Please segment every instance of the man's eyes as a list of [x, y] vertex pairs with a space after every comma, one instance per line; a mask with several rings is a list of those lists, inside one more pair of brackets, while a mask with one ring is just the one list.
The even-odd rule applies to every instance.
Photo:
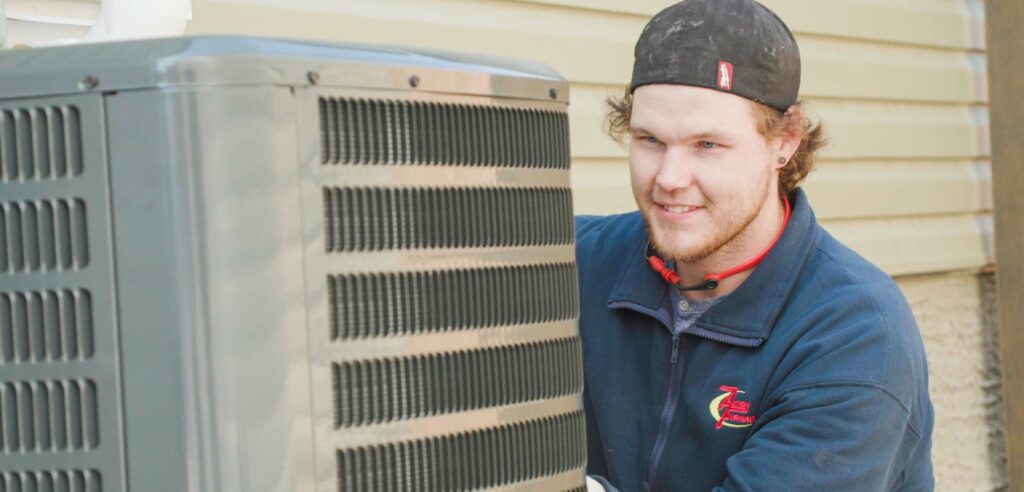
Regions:
[[[703, 150], [712, 150], [721, 147], [721, 145], [715, 142], [703, 140], [696, 143], [696, 147]], [[638, 135], [637, 138], [642, 141], [649, 144], [660, 144], [661, 142], [658, 138], [653, 136], [647, 135]]]

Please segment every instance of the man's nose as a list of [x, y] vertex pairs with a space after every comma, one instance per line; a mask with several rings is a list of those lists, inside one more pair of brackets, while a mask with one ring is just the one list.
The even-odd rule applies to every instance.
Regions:
[[664, 152], [662, 161], [655, 179], [655, 185], [662, 190], [669, 191], [686, 188], [692, 185], [694, 181], [694, 177], [691, 159], [683, 149], [673, 148], [669, 148]]

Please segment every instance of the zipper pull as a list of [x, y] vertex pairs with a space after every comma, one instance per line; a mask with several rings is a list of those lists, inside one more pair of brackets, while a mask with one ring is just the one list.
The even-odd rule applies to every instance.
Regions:
[[671, 363], [674, 364], [678, 361], [678, 350], [680, 335], [675, 333], [672, 338], [672, 344]]

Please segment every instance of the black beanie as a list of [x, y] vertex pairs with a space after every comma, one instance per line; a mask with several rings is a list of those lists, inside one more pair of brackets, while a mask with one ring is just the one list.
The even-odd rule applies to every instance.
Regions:
[[797, 101], [800, 78], [800, 56], [794, 36], [780, 18], [766, 7], [753, 0], [684, 0], [663, 10], [651, 19], [637, 41], [634, 53], [635, 57], [630, 92], [643, 85], [664, 83], [698, 86], [735, 94], [784, 111]]

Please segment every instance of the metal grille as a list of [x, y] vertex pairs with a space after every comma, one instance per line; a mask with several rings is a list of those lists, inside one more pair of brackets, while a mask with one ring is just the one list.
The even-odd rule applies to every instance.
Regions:
[[327, 277], [330, 332], [332, 340], [349, 339], [532, 323], [571, 319], [578, 315], [578, 296], [575, 264], [515, 266], [492, 268], [382, 274], [335, 275]]
[[12, 363], [73, 361], [90, 359], [94, 352], [94, 340], [91, 296], [88, 291], [81, 289], [65, 289], [26, 292], [0, 293], [0, 365]]
[[569, 169], [568, 117], [562, 112], [490, 106], [403, 101], [323, 98], [319, 99], [321, 162], [326, 164], [441, 164]]
[[118, 340], [113, 317], [117, 310], [114, 297], [113, 238], [109, 212], [112, 196], [108, 186], [104, 94], [81, 94], [0, 101], [0, 465], [0, 492], [93, 492], [122, 489], [124, 443], [120, 423], [122, 407], [118, 399], [119, 363]]
[[85, 202], [79, 199], [44, 199], [31, 201], [0, 203], [0, 272], [13, 272], [62, 271], [84, 268], [89, 262]]
[[78, 108], [70, 105], [4, 110], [0, 112], [0, 183], [22, 180], [36, 180], [65, 178], [80, 175], [83, 171], [81, 123]]
[[445, 491], [468, 490], [500, 486], [568, 471], [583, 466], [585, 459], [585, 425], [582, 411], [548, 418], [478, 431], [415, 441], [337, 451], [339, 491]]
[[[318, 363], [323, 381], [331, 380], [330, 395], [317, 400], [320, 418], [328, 418], [337, 436], [381, 430], [382, 440], [336, 447], [339, 491], [441, 491], [513, 486], [537, 479], [552, 479], [552, 489], [572, 489], [581, 484], [556, 476], [570, 471], [582, 473], [585, 460], [585, 430], [581, 408], [569, 401], [582, 393], [582, 349], [578, 336], [564, 331], [579, 316], [576, 263], [553, 253], [572, 246], [574, 238], [571, 192], [566, 183], [570, 160], [566, 113], [493, 103], [486, 99], [477, 104], [357, 98], [343, 93], [327, 97], [318, 94], [308, 101], [318, 106], [320, 162], [311, 162], [321, 196], [324, 243], [324, 256], [370, 262], [382, 260], [382, 271], [347, 271], [343, 260], [312, 292], [326, 297], [327, 330], [318, 335], [341, 349], [351, 342], [408, 346], [452, 330], [493, 342], [441, 352], [420, 350], [333, 360], [327, 354]], [[435, 261], [428, 253], [414, 270], [394, 271], [393, 259], [410, 259], [427, 249], [487, 255], [488, 262]], [[451, 166], [446, 172], [467, 174], [444, 183], [429, 183], [415, 179], [431, 166]], [[368, 182], [357, 170], [376, 167], [396, 180]], [[531, 411], [514, 418], [502, 410], [522, 407]], [[488, 337], [497, 334], [516, 334], [503, 343]], [[406, 432], [429, 427], [431, 438]], [[541, 322], [561, 330], [555, 336]]]
[[50, 380], [52, 381], [10, 382], [0, 384], [0, 448], [6, 453], [21, 453], [88, 450], [96, 448], [99, 444], [98, 403], [96, 385], [90, 380]]
[[377, 424], [400, 420], [565, 396], [582, 391], [581, 350], [578, 338], [573, 338], [512, 346], [395, 359], [349, 362], [333, 365], [336, 408], [335, 426], [339, 428], [357, 425]]
[[567, 189], [475, 188], [426, 188], [404, 189], [378, 188], [323, 188], [325, 222], [325, 246], [327, 252], [371, 251], [398, 249], [552, 245], [572, 244], [574, 228], [572, 210], [571, 191]]
[[96, 470], [39, 470], [37, 471], [0, 472], [0, 492], [102, 492], [101, 476]]

